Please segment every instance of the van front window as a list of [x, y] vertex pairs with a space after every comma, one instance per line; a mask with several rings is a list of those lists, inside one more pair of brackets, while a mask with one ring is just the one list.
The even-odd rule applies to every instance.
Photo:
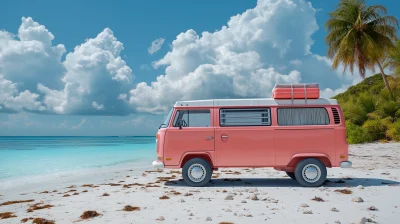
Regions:
[[172, 107], [166, 118], [164, 122], [160, 125], [159, 129], [162, 128], [167, 128], [171, 118], [173, 112], [173, 108]]

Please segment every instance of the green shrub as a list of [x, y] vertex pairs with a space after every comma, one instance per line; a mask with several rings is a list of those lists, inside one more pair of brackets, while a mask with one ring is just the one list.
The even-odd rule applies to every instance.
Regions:
[[372, 142], [377, 140], [384, 139], [386, 136], [386, 129], [387, 131], [386, 121], [381, 119], [374, 119], [372, 120], [368, 120], [362, 125], [362, 129], [364, 129]]
[[394, 101], [390, 100], [392, 101], [385, 101], [381, 102], [379, 106], [378, 105], [378, 109], [379, 115], [380, 113], [382, 117], [387, 117], [389, 116], [393, 118], [395, 117], [396, 113], [400, 108], [400, 106], [398, 102]]
[[395, 112], [395, 117], [398, 118], [400, 118], [400, 108], [399, 110], [397, 110], [396, 114]]
[[363, 128], [354, 124], [350, 122], [346, 122], [346, 134], [347, 142], [350, 144], [356, 144], [360, 143], [369, 142], [371, 141], [371, 139]]
[[386, 133], [387, 137], [389, 137], [391, 139], [395, 141], [400, 141], [400, 120], [397, 120], [397, 121], [390, 125], [389, 128]]
[[386, 88], [385, 86], [383, 89], [381, 89], [379, 93], [378, 94], [378, 95], [380, 98], [381, 99], [384, 101], [388, 101], [392, 100], [392, 97], [389, 92]]
[[353, 102], [349, 102], [344, 105], [343, 106], [343, 112], [347, 121], [349, 121], [354, 124], [361, 126], [368, 118], [367, 114], [368, 114], [364, 109], [364, 108], [359, 105], [356, 104], [358, 103]]
[[381, 119], [382, 123], [386, 128], [387, 130], [391, 124], [395, 121], [395, 118], [389, 117], [385, 117], [387, 118]]
[[376, 141], [384, 142], [391, 140], [400, 141], [400, 75], [396, 76], [387, 76], [390, 85], [393, 92], [391, 95], [385, 87], [381, 74], [376, 74], [365, 79], [356, 85], [352, 86], [346, 91], [333, 97], [335, 99], [337, 99], [342, 108], [346, 120], [347, 132], [346, 134], [347, 140], [350, 144]]
[[376, 109], [376, 102], [373, 96], [367, 92], [364, 92], [360, 94], [358, 99], [357, 100], [357, 105], [360, 105], [364, 110], [367, 114], [375, 111]]
[[381, 117], [381, 115], [376, 111], [373, 112], [368, 114], [367, 113], [368, 119], [380, 119]]

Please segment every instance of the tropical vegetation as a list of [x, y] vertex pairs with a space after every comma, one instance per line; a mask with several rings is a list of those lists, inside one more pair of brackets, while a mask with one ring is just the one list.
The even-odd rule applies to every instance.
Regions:
[[[329, 18], [325, 25], [328, 32], [325, 40], [328, 45], [327, 55], [332, 61], [332, 68], [336, 69], [343, 65], [343, 72], [349, 70], [352, 74], [356, 68], [363, 81], [344, 92], [334, 97], [341, 105], [346, 119], [347, 133], [347, 142], [352, 143], [358, 143], [389, 140], [400, 141], [400, 43], [397, 36], [398, 20], [394, 17], [387, 14], [387, 9], [381, 5], [368, 6], [364, 0], [341, 0], [334, 11], [329, 14]], [[367, 70], [374, 72], [375, 68], [379, 69], [380, 73], [367, 78]], [[388, 71], [392, 72], [391, 76], [384, 73]]]
[[396, 141], [400, 141], [400, 77], [396, 76], [387, 76], [387, 80], [392, 88], [393, 94], [393, 98], [386, 88], [380, 73], [369, 77], [358, 84], [349, 88], [345, 92], [332, 97], [337, 99], [342, 108], [346, 120], [347, 134], [347, 141], [351, 144], [378, 141], [388, 141], [392, 140]]

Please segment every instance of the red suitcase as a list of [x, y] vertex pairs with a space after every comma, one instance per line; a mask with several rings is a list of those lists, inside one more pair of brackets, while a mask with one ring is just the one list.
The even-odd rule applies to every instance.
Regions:
[[320, 90], [318, 84], [276, 84], [272, 91], [272, 98], [277, 99], [318, 99], [320, 96]]

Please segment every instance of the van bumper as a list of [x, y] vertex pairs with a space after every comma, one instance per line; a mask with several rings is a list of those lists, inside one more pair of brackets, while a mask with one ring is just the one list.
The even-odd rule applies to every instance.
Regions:
[[153, 161], [152, 164], [153, 167], [159, 169], [163, 169], [164, 168], [164, 164], [160, 161], [156, 160], [158, 161]]
[[352, 162], [350, 161], [342, 161], [344, 162], [340, 162], [340, 167], [343, 168], [348, 168], [352, 167]]

